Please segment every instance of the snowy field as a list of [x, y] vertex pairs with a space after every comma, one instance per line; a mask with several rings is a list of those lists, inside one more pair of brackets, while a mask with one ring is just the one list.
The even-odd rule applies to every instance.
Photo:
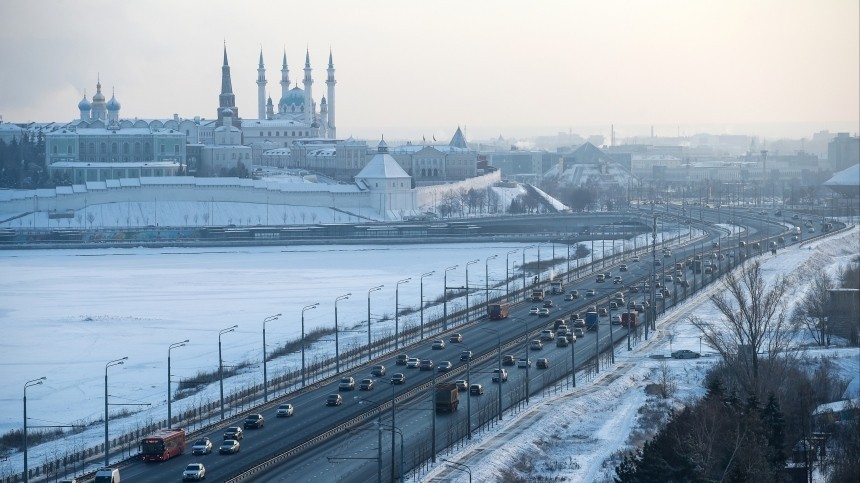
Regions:
[[[630, 447], [631, 442], [641, 444], [640, 425], [660, 409], [656, 398], [647, 394], [644, 387], [658, 382], [661, 360], [652, 356], [668, 356], [673, 350], [684, 349], [700, 352], [699, 332], [688, 320], [692, 316], [708, 319], [722, 317], [708, 301], [708, 296], [719, 288], [713, 286], [665, 315], [659, 322], [656, 336], [629, 352], [623, 346], [616, 349], [616, 365], [603, 370], [594, 381], [560, 393], [545, 393], [523, 412], [507, 418], [504, 424], [476, 438], [459, 453], [448, 457], [452, 461], [469, 466], [475, 481], [498, 481], [501, 474], [516, 464], [533, 467], [532, 476], [548, 481], [592, 482], [613, 480], [616, 452]], [[814, 275], [823, 270], [835, 277], [840, 268], [860, 254], [860, 232], [856, 226], [848, 232], [804, 247], [795, 246], [761, 258], [767, 282], [771, 284], [776, 276], [789, 276], [791, 285], [786, 298], [788, 313], [807, 290]], [[682, 405], [686, 399], [704, 396], [702, 382], [709, 367], [717, 361], [717, 355], [704, 345], [702, 359], [666, 360], [678, 388], [668, 407]], [[848, 389], [856, 391], [860, 377], [860, 349], [832, 347], [828, 349], [808, 348], [807, 357], [825, 356], [833, 357], [843, 377], [854, 381]], [[442, 462], [421, 478], [422, 481], [466, 483], [468, 475]], [[811, 340], [801, 333], [797, 342], [809, 344]]]

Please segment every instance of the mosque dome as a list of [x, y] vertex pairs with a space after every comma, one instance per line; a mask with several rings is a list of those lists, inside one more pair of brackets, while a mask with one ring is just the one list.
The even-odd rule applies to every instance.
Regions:
[[78, 105], [78, 109], [81, 110], [89, 111], [91, 109], [91, 105], [87, 98], [85, 94], [84, 96]]
[[121, 107], [121, 104], [116, 100], [114, 95], [113, 94], [111, 98], [107, 103], [107, 109], [110, 111], [119, 111]]
[[289, 90], [286, 95], [282, 98], [279, 104], [282, 106], [304, 106], [305, 99], [304, 98], [304, 93], [302, 89], [298, 87], [293, 87], [295, 88]]

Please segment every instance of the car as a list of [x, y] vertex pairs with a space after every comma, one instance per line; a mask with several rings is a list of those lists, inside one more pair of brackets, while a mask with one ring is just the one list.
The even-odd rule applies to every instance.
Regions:
[[407, 368], [418, 368], [420, 364], [420, 359], [416, 358], [409, 358], [406, 363]]
[[531, 367], [531, 359], [521, 358], [517, 360], [517, 367], [520, 368], [524, 368]]
[[409, 358], [407, 354], [400, 354], [396, 357], [395, 364], [398, 365], [407, 365], [407, 360], [408, 362]]
[[449, 342], [454, 343], [462, 343], [463, 339], [462, 335], [458, 333], [457, 333], [450, 335]]
[[619, 307], [618, 302], [615, 301], [611, 301], [609, 304], [609, 309], [612, 310], [617, 310]]
[[690, 287], [690, 283], [685, 279], [680, 282], [681, 287], [686, 288]]
[[234, 454], [240, 452], [240, 444], [238, 440], [232, 439], [227, 439], [222, 442], [219, 448], [219, 454]]
[[446, 372], [450, 371], [453, 367], [453, 366], [452, 362], [448, 361], [441, 361], [437, 367], [437, 371], [440, 372]]
[[530, 349], [533, 350], [542, 350], [543, 346], [543, 345], [540, 339], [535, 339], [530, 342]]
[[561, 336], [556, 337], [556, 346], [559, 347], [566, 347], [569, 345], [569, 341], [567, 337], [563, 335]]
[[663, 298], [668, 298], [671, 296], [671, 292], [668, 289], [664, 288], [661, 290], [661, 294], [665, 297]]
[[709, 266], [705, 268], [704, 273], [707, 274], [712, 274], [713, 272], [713, 267], [711, 266]]
[[327, 396], [326, 401], [326, 406], [338, 406], [342, 405], [343, 399], [341, 395], [339, 394], [331, 394]]
[[206, 470], [202, 463], [192, 463], [188, 464], [183, 472], [183, 481], [200, 481], [205, 479]]
[[432, 349], [435, 350], [441, 350], [445, 348], [445, 344], [444, 340], [438, 339], [433, 341], [432, 345]]
[[208, 437], [204, 437], [195, 441], [192, 446], [192, 455], [198, 455], [211, 454], [213, 445], [211, 441]]
[[355, 379], [352, 377], [345, 377], [341, 379], [341, 380], [338, 386], [338, 391], [351, 391], [355, 389]]
[[671, 353], [671, 357], [677, 359], [681, 359], [698, 358], [701, 356], [698, 352], [694, 352], [686, 349], [681, 349], [683, 350], [678, 350]]
[[574, 290], [564, 296], [566, 301], [571, 301], [579, 298], [579, 295], [578, 290]]
[[815, 231], [814, 227], [809, 227], [808, 232], [810, 233], [814, 233]]
[[670, 274], [668, 274], [664, 276], [664, 281], [667, 282], [673, 282], [673, 276]]
[[630, 287], [630, 292], [633, 293], [639, 293], [640, 291], [639, 287], [635, 285], [634, 285]]
[[604, 274], [603, 274], [606, 279], [608, 279], [612, 277], [612, 272], [610, 271], [606, 271], [608, 272], [604, 272]]
[[664, 300], [662, 293], [656, 293], [655, 295], [655, 299], [658, 300]]
[[608, 314], [607, 308], [603, 307], [600, 307], [598, 310], [598, 315], [601, 316], [607, 316]]
[[278, 406], [276, 414], [277, 417], [289, 417], [293, 415], [294, 411], [294, 407], [290, 404], [282, 404]]
[[514, 355], [507, 354], [502, 356], [502, 365], [511, 366], [515, 364], [516, 358]]
[[529, 311], [529, 315], [538, 315], [540, 309], [537, 307], [531, 307]]
[[257, 413], [255, 414], [251, 414], [246, 417], [243, 424], [244, 428], [253, 429], [258, 429], [264, 427], [264, 418], [262, 414]]
[[661, 260], [657, 259], [654, 260], [654, 265], [657, 266], [661, 266], [662, 264]]
[[613, 281], [614, 284], [622, 284], [623, 282], [622, 277], [618, 276], [616, 276]]
[[621, 315], [617, 314], [613, 314], [611, 318], [611, 324], [614, 325], [621, 325], [622, 321], [621, 320]]
[[230, 427], [225, 429], [223, 436], [223, 440], [231, 440], [229, 439], [237, 440], [241, 440], [244, 436], [244, 432], [242, 427], [238, 426]]
[[374, 380], [369, 378], [365, 378], [360, 381], [359, 386], [359, 390], [364, 391], [368, 391], [373, 389], [374, 385]]
[[392, 385], [393, 384], [397, 385], [401, 385], [405, 384], [405, 379], [406, 381], [405, 375], [402, 373], [396, 373], [392, 375], [390, 380]]
[[585, 334], [584, 328], [576, 327], [573, 331], [574, 336], [577, 337], [583, 337]]
[[596, 283], [604, 283], [605, 281], [605, 276], [602, 274], [598, 274], [596, 278]]
[[460, 356], [460, 360], [463, 361], [471, 361], [473, 357], [473, 352], [469, 350], [465, 350], [461, 352]]
[[641, 261], [639, 256], [634, 256], [631, 258], [631, 262], [633, 263]]
[[386, 371], [386, 367], [383, 365], [374, 365], [372, 369], [371, 370], [371, 374], [372, 376], [381, 377], [385, 375]]
[[593, 289], [588, 289], [586, 292], [586, 297], [592, 297], [596, 295], [596, 291]]
[[456, 380], [455, 383], [459, 391], [465, 391], [469, 389], [469, 385], [467, 380]]
[[507, 382], [508, 378], [508, 373], [506, 369], [493, 369], [492, 382]]
[[471, 384], [469, 387], [469, 391], [470, 395], [474, 395], [478, 396], [484, 394], [483, 386], [480, 384]]
[[621, 264], [619, 268], [620, 271], [624, 272], [628, 271], [628, 266], [625, 264]]
[[547, 341], [549, 341], [553, 339], [554, 335], [552, 330], [546, 329], [540, 333], [540, 339]]
[[549, 366], [549, 360], [546, 358], [541, 358], [537, 359], [537, 368], [540, 369], [547, 369]]
[[550, 314], [550, 309], [546, 307], [542, 308], [540, 308], [539, 311], [538, 316], [541, 317], [548, 317]]
[[428, 359], [422, 359], [419, 365], [419, 370], [424, 371], [432, 370], [434, 366], [434, 364], [432, 360]]
[[542, 307], [549, 308], [553, 307], [553, 303], [552, 300], [545, 300]]
[[573, 326], [577, 328], [584, 328], [585, 326], [585, 320], [581, 318], [575, 318], [573, 322]]

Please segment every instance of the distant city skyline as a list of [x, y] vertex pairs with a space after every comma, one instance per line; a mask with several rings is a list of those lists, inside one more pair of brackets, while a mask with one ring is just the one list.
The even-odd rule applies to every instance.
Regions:
[[286, 50], [292, 83], [301, 80], [306, 51], [313, 70], [315, 98], [322, 95], [329, 50], [337, 71], [338, 137], [426, 139], [448, 140], [458, 125], [465, 128], [468, 139], [518, 138], [566, 132], [607, 135], [614, 123], [618, 139], [654, 134], [663, 137], [704, 132], [770, 137], [808, 137], [819, 130], [858, 132], [860, 124], [860, 4], [853, 0], [814, 2], [665, 0], [519, 3], [514, 1], [355, 2], [337, 1], [319, 3], [192, 1], [112, 2], [96, 0], [30, 2], [6, 0], [0, 6], [0, 114], [5, 122], [68, 122], [78, 117], [77, 104], [85, 92], [91, 98], [99, 77], [108, 98], [114, 91], [124, 118], [214, 117], [220, 86], [220, 68], [225, 43], [229, 57], [236, 103], [244, 119], [257, 117], [257, 64], [262, 49], [269, 92], [278, 99], [281, 57]]

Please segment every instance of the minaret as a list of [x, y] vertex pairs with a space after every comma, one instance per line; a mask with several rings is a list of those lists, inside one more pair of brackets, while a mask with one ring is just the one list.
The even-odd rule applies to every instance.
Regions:
[[309, 58], [309, 50], [306, 50], [306, 60], [304, 70], [304, 78], [303, 82], [304, 86], [305, 106], [305, 119], [308, 124], [312, 123], [314, 119], [315, 111], [313, 107], [312, 88], [313, 81], [311, 77], [311, 68]]
[[[289, 90], [289, 83], [290, 85], [289, 76], [289, 72], [285, 50], [284, 49], [282, 66], [281, 73], [281, 81], [280, 83], [282, 91], [280, 99], [284, 99], [286, 97]], [[280, 101], [279, 104], [279, 112], [281, 112], [280, 107]]]
[[326, 97], [322, 97], [320, 105], [320, 118], [322, 122], [319, 123], [320, 125], [318, 136], [322, 138], [328, 138], [330, 139], [334, 137], [329, 135], [327, 120], [328, 118], [328, 107]]
[[335, 70], [333, 65], [331, 49], [328, 63], [326, 84], [327, 86], [327, 102], [328, 112], [327, 116], [323, 116], [323, 123], [326, 125], [327, 137], [332, 139], [336, 139], [335, 114], [335, 86], [336, 82], [335, 77]]
[[266, 119], [265, 115], [266, 113], [266, 107], [265, 103], [266, 99], [265, 91], [267, 82], [265, 78], [265, 70], [262, 51], [261, 49], [259, 61], [257, 82], [258, 89], [258, 119]]
[[269, 96], [267, 101], [266, 110], [267, 119], [274, 119], [274, 111], [272, 98]]
[[219, 96], [219, 108], [217, 114], [217, 125], [223, 125], [223, 115], [222, 111], [226, 108], [232, 111], [231, 121], [235, 124], [239, 119], [238, 109], [235, 105], [235, 97], [232, 91], [232, 85], [225, 44], [224, 49], [222, 71], [222, 83], [221, 92]]

